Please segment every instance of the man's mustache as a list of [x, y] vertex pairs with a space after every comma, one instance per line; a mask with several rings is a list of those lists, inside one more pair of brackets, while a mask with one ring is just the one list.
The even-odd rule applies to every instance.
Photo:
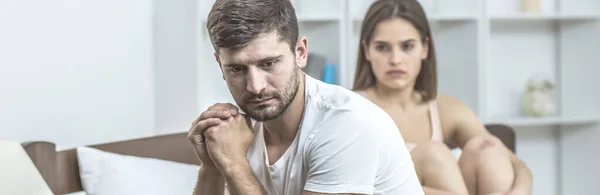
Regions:
[[265, 99], [269, 99], [273, 98], [278, 99], [279, 96], [278, 95], [276, 92], [266, 92], [256, 95], [250, 95], [247, 97], [243, 99], [246, 101], [257, 101]]

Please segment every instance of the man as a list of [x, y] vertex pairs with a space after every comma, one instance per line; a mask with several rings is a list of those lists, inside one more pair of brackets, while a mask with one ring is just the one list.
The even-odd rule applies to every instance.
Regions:
[[393, 120], [381, 109], [360, 96], [342, 87], [326, 84], [305, 74], [300, 69], [306, 66], [308, 50], [306, 37], [298, 38], [298, 26], [294, 9], [288, 0], [217, 0], [209, 14], [207, 26], [215, 51], [215, 56], [230, 91], [240, 110], [232, 104], [216, 104], [204, 112], [194, 122], [188, 136], [201, 163], [195, 194], [200, 195], [220, 195], [226, 190], [231, 194], [281, 194], [299, 195], [332, 194], [370, 194], [395, 195], [402, 194], [419, 195], [424, 193], [415, 172], [411, 157]]

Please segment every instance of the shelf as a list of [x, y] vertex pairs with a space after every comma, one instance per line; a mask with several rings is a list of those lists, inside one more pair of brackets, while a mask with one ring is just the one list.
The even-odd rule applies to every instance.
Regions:
[[[454, 22], [460, 22], [475, 21], [478, 19], [476, 15], [460, 14], [429, 14], [428, 17], [429, 21], [437, 21], [441, 22], [445, 21]], [[360, 22], [365, 18], [356, 16], [353, 20], [356, 22]]]
[[504, 118], [499, 118], [495, 120], [491, 120], [485, 123], [503, 124], [511, 126], [535, 126], [558, 125], [576, 125], [596, 123], [600, 123], [600, 117], [562, 117], [558, 116], [556, 117], [545, 117], [541, 118], [531, 117], [516, 117], [512, 118], [508, 117]]
[[510, 13], [506, 14], [494, 14], [490, 16], [490, 20], [511, 20], [515, 21], [542, 20], [593, 20], [600, 19], [600, 14], [572, 14], [552, 13]]
[[470, 15], [466, 14], [462, 15], [458, 14], [431, 14], [433, 15], [429, 15], [429, 20], [434, 21], [474, 21], [478, 19], [476, 15]]
[[341, 15], [337, 14], [299, 14], [297, 17], [298, 21], [301, 22], [329, 22], [340, 21], [341, 19]]
[[[341, 21], [341, 16], [337, 14], [301, 14], [297, 16], [298, 21], [301, 22], [334, 22]], [[206, 23], [207, 18], [202, 18], [202, 23]]]

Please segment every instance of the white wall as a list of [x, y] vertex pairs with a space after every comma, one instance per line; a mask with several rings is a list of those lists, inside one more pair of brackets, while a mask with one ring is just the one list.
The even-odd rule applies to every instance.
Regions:
[[221, 98], [199, 98], [198, 81], [214, 82], [220, 73], [204, 75], [202, 67], [198, 68], [197, 36], [202, 24], [198, 22], [198, 2], [193, 0], [179, 0], [89, 1], [84, 3], [68, 1], [1, 1], [0, 3], [0, 71], [0, 140], [13, 140], [18, 141], [43, 140], [57, 143], [59, 148], [69, 148], [81, 145], [108, 142], [167, 133], [186, 131], [201, 109]]
[[557, 133], [552, 126], [541, 126], [537, 127], [518, 127], [513, 129], [516, 131], [516, 146], [517, 156], [527, 164], [532, 173], [534, 178], [533, 183], [533, 195], [556, 195], [560, 194], [559, 190], [560, 182], [559, 184], [560, 172], [558, 162], [559, 159], [557, 142], [558, 138]]
[[205, 110], [216, 102], [228, 102], [235, 103], [222, 76], [222, 72], [218, 64], [215, 60], [214, 54], [214, 50], [211, 44], [206, 27], [206, 19], [211, 8], [213, 0], [199, 0], [198, 9], [198, 19], [199, 25], [197, 30], [199, 33], [197, 42], [199, 46], [198, 62], [198, 86], [197, 90], [198, 96], [198, 110], [201, 111]]
[[197, 14], [197, 1], [193, 0], [155, 0], [155, 24], [154, 28], [155, 36], [155, 70], [154, 74], [155, 92], [155, 126], [158, 134], [187, 131], [192, 121], [199, 115], [198, 110], [198, 79], [197, 81], [198, 66], [197, 59], [198, 53], [197, 49], [198, 45], [196, 41], [198, 34], [197, 28], [201, 25], [198, 21]]
[[16, 0], [0, 0], [0, 140], [13, 140], [17, 141], [42, 140], [56, 142], [59, 148], [67, 148], [84, 144], [100, 143], [142, 136], [148, 136], [154, 134], [154, 99], [152, 43], [152, 2], [148, 0], [113, 0], [79, 1], [56, 0], [52, 1]]
[[18, 141], [43, 140], [57, 143], [59, 149], [97, 143], [101, 143], [174, 132], [187, 131], [191, 122], [198, 114], [198, 77], [197, 29], [200, 25], [197, 20], [198, 14], [198, 2], [193, 0], [178, 0], [90, 1], [82, 3], [63, 0], [51, 2], [39, 1], [0, 1], [0, 57], [0, 140], [13, 140]]

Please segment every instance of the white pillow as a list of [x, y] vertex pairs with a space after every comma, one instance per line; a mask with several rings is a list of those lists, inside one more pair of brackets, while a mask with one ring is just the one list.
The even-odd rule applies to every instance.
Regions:
[[88, 147], [78, 147], [77, 151], [81, 181], [83, 189], [90, 195], [131, 195], [135, 194], [154, 195], [188, 195], [192, 194], [196, 183], [199, 166], [151, 158], [145, 158], [111, 153]]
[[64, 194], [62, 195], [86, 195], [88, 194], [84, 191], [77, 191], [79, 192], [75, 192]]

